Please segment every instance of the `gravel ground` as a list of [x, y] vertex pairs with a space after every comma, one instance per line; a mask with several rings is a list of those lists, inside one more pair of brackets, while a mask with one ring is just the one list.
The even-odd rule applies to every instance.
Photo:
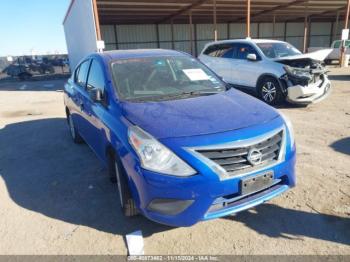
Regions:
[[124, 235], [141, 228], [144, 236], [146, 254], [344, 254], [350, 254], [350, 69], [330, 69], [334, 92], [324, 102], [306, 107], [284, 106], [280, 110], [290, 117], [294, 125], [298, 150], [297, 171], [298, 183], [296, 188], [268, 203], [246, 212], [220, 219], [199, 223], [189, 228], [172, 228], [156, 224], [142, 217], [125, 219], [118, 209], [117, 195], [115, 185], [110, 184], [105, 170], [88, 146], [72, 144], [64, 117], [62, 80], [55, 81], [0, 83], [0, 254], [127, 254]]

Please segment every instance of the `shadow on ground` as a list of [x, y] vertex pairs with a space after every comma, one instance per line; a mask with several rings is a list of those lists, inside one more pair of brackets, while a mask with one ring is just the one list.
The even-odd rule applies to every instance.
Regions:
[[336, 81], [350, 81], [350, 69], [349, 71], [349, 75], [330, 75], [327, 77], [331, 80]]
[[346, 137], [348, 138], [339, 139], [341, 140], [336, 141], [329, 146], [334, 149], [336, 151], [340, 152], [344, 154], [350, 155], [350, 137]]
[[280, 237], [290, 239], [297, 239], [301, 237], [305, 237], [329, 241], [349, 245], [350, 243], [350, 218], [341, 217], [318, 213], [312, 213], [299, 210], [295, 210], [284, 208], [271, 204], [265, 204], [257, 207], [253, 210], [239, 213], [237, 215], [226, 217], [226, 219], [239, 222], [254, 230], [260, 234], [275, 238]]
[[0, 81], [0, 91], [62, 91], [66, 82], [68, 78], [69, 77], [60, 77], [62, 78], [52, 79], [43, 79], [28, 81], [15, 81], [17, 80], [9, 81]]
[[105, 232], [122, 235], [141, 229], [145, 236], [161, 231], [172, 229], [150, 221], [140, 216], [127, 219], [121, 213], [118, 204], [119, 202], [116, 185], [110, 183], [105, 169], [86, 144], [76, 145], [71, 141], [64, 117], [49, 119], [22, 122], [8, 125], [0, 130], [0, 174], [6, 185], [11, 199], [20, 206], [29, 210], [40, 213], [46, 216], [74, 224], [87, 226]]

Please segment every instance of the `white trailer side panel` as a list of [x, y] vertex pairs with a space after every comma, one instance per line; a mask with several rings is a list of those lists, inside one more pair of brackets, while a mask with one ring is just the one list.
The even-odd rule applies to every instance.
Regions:
[[72, 0], [72, 2], [65, 19], [63, 23], [64, 27], [65, 35], [69, 58], [70, 62], [70, 66], [72, 70], [76, 67], [80, 60], [89, 54], [97, 51], [97, 37], [94, 16], [93, 9], [93, 5], [91, 0]]

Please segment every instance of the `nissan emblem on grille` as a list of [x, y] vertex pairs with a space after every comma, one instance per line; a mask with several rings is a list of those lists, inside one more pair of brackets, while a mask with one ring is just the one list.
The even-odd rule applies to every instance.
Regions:
[[260, 164], [262, 160], [262, 153], [258, 150], [255, 148], [253, 148], [249, 150], [248, 154], [247, 159], [251, 165], [252, 164], [254, 166]]
[[256, 141], [244, 141], [244, 143], [240, 145], [231, 144], [214, 146], [207, 148], [199, 148], [194, 150], [204, 156], [204, 161], [207, 158], [226, 171], [229, 176], [235, 176], [251, 172], [278, 163], [281, 152], [282, 152], [281, 147], [283, 140], [283, 130], [279, 130], [270, 135], [261, 138]]

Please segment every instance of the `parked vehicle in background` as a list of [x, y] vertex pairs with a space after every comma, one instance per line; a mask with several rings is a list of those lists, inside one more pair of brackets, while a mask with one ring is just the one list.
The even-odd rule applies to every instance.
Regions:
[[190, 226], [199, 221], [221, 217], [247, 209], [262, 203], [282, 193], [295, 185], [294, 167], [296, 154], [293, 133], [290, 121], [268, 105], [227, 85], [216, 74], [190, 55], [178, 51], [158, 50], [125, 50], [92, 54], [80, 62], [65, 86], [64, 103], [71, 135], [75, 143], [85, 141], [108, 168], [111, 180], [117, 182], [121, 208], [126, 216], [134, 215], [140, 213], [154, 221], [174, 226]]
[[55, 71], [53, 65], [49, 63], [33, 63], [29, 65], [29, 69], [33, 72], [38, 72], [40, 74], [53, 74]]
[[1, 72], [8, 74], [7, 75], [14, 78], [18, 78], [23, 81], [26, 80], [30, 79], [32, 77], [32, 73], [30, 72], [28, 67], [24, 65], [14, 64], [12, 64], [8, 66]]
[[[332, 50], [328, 56], [324, 60], [327, 65], [331, 64], [335, 61], [339, 63], [341, 46], [342, 45], [342, 41], [341, 40], [337, 40], [332, 42], [330, 49], [331, 47]], [[345, 42], [346, 50], [346, 54], [349, 55], [350, 55], [350, 40], [346, 40]], [[326, 48], [322, 47], [311, 47], [307, 50], [310, 52], [314, 52], [319, 50], [323, 50]]]
[[321, 64], [325, 57], [329, 54], [330, 50], [322, 50], [315, 53], [303, 54], [293, 46], [285, 42], [273, 40], [251, 39], [244, 39], [240, 40], [229, 40], [214, 42], [207, 44], [201, 53], [199, 59], [208, 66], [228, 83], [238, 87], [255, 91], [262, 100], [271, 105], [275, 105], [280, 103], [286, 99], [292, 103], [305, 104], [313, 103], [322, 100], [329, 92], [331, 86], [327, 76], [327, 69]]

